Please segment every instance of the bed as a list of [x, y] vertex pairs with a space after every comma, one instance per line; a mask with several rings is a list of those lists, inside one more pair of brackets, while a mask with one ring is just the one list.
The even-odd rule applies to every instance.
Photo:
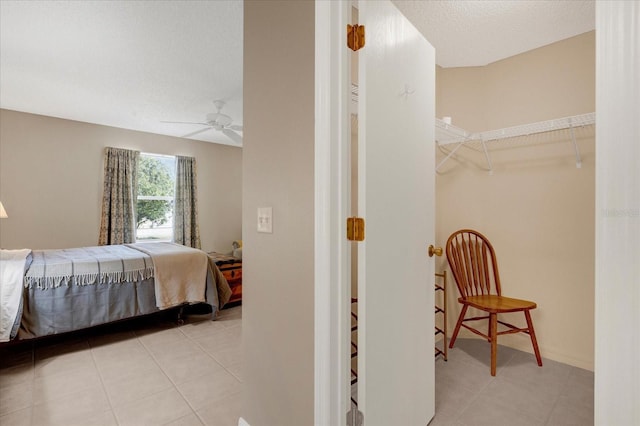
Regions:
[[228, 301], [231, 291], [228, 284], [214, 263], [205, 252], [172, 243], [153, 242], [132, 244], [52, 250], [3, 250], [0, 265], [0, 342], [33, 338], [72, 331], [147, 314], [188, 304], [206, 303], [211, 306], [214, 319], [217, 311]]

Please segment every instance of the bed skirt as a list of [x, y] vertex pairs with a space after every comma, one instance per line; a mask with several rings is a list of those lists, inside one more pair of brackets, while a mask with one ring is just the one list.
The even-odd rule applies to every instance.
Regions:
[[[17, 336], [18, 340], [27, 339], [68, 332], [157, 312], [154, 284], [154, 279], [150, 278], [142, 281], [91, 285], [65, 285], [45, 290], [34, 288], [24, 288], [22, 321]], [[220, 307], [217, 287], [226, 283], [216, 282], [216, 271], [208, 268], [206, 284], [206, 303], [212, 306], [213, 319]]]

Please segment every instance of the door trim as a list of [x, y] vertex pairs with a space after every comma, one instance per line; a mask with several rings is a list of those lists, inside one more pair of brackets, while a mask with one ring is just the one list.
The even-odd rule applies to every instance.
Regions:
[[349, 104], [350, 94], [348, 54], [344, 38], [350, 2], [315, 1], [315, 187], [314, 278], [315, 282], [314, 313], [315, 326], [314, 335], [314, 422], [316, 426], [345, 424], [349, 398], [349, 361], [350, 287], [350, 253], [343, 222], [348, 215], [350, 203], [349, 169], [350, 125]]

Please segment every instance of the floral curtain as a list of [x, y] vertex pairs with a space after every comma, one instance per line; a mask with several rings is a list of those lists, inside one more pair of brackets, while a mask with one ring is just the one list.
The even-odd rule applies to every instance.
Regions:
[[124, 244], [135, 242], [136, 219], [135, 213], [137, 182], [137, 171], [140, 152], [130, 150], [107, 147], [105, 153], [104, 181], [101, 223], [98, 245]]
[[176, 183], [174, 213], [174, 242], [184, 245], [200, 249], [201, 245], [198, 222], [197, 203], [196, 158], [176, 156]]

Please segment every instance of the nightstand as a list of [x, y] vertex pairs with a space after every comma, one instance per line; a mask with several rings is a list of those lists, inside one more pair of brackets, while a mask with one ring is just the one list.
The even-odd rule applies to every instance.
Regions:
[[242, 260], [229, 255], [215, 252], [209, 252], [208, 255], [215, 263], [227, 281], [232, 291], [232, 293], [227, 305], [234, 304], [240, 304], [242, 299]]

